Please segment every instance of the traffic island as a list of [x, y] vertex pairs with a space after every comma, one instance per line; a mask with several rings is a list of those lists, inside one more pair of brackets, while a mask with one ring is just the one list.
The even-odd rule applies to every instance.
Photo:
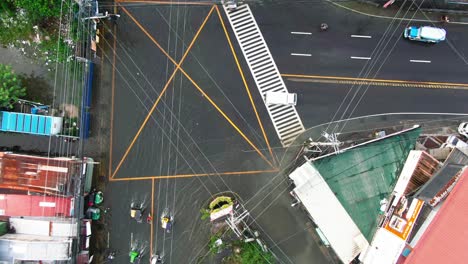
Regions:
[[216, 263], [242, 264], [245, 263], [273, 263], [273, 256], [263, 241], [259, 238], [259, 233], [247, 224], [249, 215], [248, 211], [233, 197], [226, 195], [219, 196], [212, 200], [206, 207], [201, 209], [201, 219], [204, 220], [210, 217], [211, 227], [211, 232], [207, 250], [202, 259], [207, 257]]

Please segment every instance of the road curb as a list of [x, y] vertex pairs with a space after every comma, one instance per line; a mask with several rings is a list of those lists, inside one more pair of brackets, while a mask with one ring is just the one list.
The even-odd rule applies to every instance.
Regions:
[[468, 11], [457, 10], [443, 9], [431, 9], [421, 8], [420, 10], [424, 12], [431, 13], [441, 13], [457, 15], [468, 15]]
[[[371, 17], [387, 19], [394, 19], [406, 21], [426, 22], [431, 23], [438, 23], [441, 21], [437, 20], [419, 19], [399, 18], [392, 17], [388, 16], [377, 15], [364, 12], [342, 5], [331, 0], [325, 0], [331, 4], [355, 13]], [[468, 22], [450, 22], [450, 24], [467, 25], [468, 25]], [[361, 2], [363, 1], [358, 1]]]

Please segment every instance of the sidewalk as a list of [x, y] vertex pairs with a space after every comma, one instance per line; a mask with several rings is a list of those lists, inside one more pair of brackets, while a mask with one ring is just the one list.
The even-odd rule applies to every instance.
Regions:
[[458, 11], [450, 10], [422, 9], [418, 10], [414, 6], [407, 12], [409, 6], [404, 8], [399, 13], [400, 6], [392, 5], [387, 8], [384, 8], [370, 1], [363, 2], [359, 1], [337, 2], [326, 0], [331, 4], [339, 8], [343, 8], [356, 13], [364, 15], [386, 19], [392, 19], [397, 18], [403, 20], [408, 20], [424, 22], [435, 23], [440, 22], [441, 15], [447, 14], [449, 15], [451, 24], [464, 24], [468, 25], [468, 14], [460, 14]]

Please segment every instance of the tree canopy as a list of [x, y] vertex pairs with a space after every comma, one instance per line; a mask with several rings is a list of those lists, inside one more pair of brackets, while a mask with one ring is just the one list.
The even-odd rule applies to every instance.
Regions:
[[0, 64], [0, 107], [12, 108], [14, 103], [21, 97], [26, 96], [26, 88], [22, 87], [20, 78], [16, 75], [10, 66], [2, 64]]

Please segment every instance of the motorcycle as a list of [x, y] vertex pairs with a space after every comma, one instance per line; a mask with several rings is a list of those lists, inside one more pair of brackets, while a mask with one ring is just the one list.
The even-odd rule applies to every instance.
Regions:
[[153, 255], [152, 256], [150, 259], [150, 264], [164, 263], [163, 262], [163, 256], [158, 253], [157, 253]]
[[163, 212], [161, 216], [161, 227], [166, 230], [167, 233], [170, 233], [171, 231], [174, 220], [174, 218], [170, 213], [168, 208], [166, 208]]
[[130, 259], [130, 263], [135, 264], [136, 264], [140, 263], [141, 255], [139, 251], [134, 249], [135, 250], [131, 250], [129, 254]]
[[151, 224], [151, 223], [153, 219], [153, 216], [152, 218], [151, 213], [148, 213], [148, 215], [146, 219], [147, 223], [150, 224]]
[[323, 22], [320, 26], [320, 30], [322, 31], [326, 31], [329, 27], [328, 24], [324, 23]]

